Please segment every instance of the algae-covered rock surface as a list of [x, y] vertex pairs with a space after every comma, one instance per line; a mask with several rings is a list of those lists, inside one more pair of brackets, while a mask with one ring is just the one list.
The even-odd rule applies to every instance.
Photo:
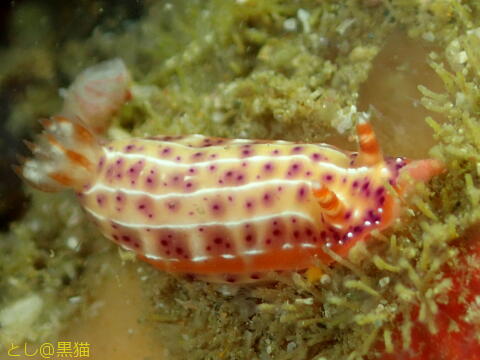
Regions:
[[[353, 150], [352, 133], [357, 120], [371, 117], [386, 149], [399, 152], [408, 145], [408, 154], [415, 154], [416, 129], [431, 129], [434, 136], [429, 156], [443, 161], [446, 171], [429, 183], [418, 185], [414, 194], [404, 203], [402, 216], [394, 226], [353, 249], [348, 259], [336, 258], [335, 266], [322, 266], [320, 276], [308, 279], [301, 273], [281, 274], [275, 282], [250, 285], [215, 285], [159, 272], [140, 262], [134, 263], [149, 305], [142, 309], [142, 319], [152, 327], [152, 336], [166, 348], [172, 359], [357, 359], [394, 358], [396, 353], [404, 359], [425, 358], [423, 341], [440, 335], [447, 340], [462, 334], [466, 349], [477, 349], [480, 321], [478, 277], [480, 259], [474, 227], [479, 220], [480, 102], [480, 2], [400, 0], [292, 1], [268, 0], [144, 2], [83, 1], [67, 6], [60, 2], [24, 1], [9, 8], [6, 44], [0, 51], [0, 98], [2, 122], [2, 148], [19, 148], [12, 139], [31, 138], [39, 129], [36, 119], [54, 114], [61, 106], [60, 88], [67, 86], [81, 70], [104, 59], [119, 57], [125, 61], [134, 79], [132, 98], [112, 120], [108, 138], [195, 133], [215, 136], [331, 142]], [[72, 193], [46, 194], [18, 184], [2, 187], [0, 208], [5, 225], [0, 237], [0, 347], [8, 348], [10, 343], [53, 341], [73, 319], [85, 316], [96, 303], [93, 282], [98, 286], [119, 264], [104, 261], [118, 250], [101, 236], [82, 211]], [[360, 96], [377, 57], [384, 47], [402, 37], [427, 48], [422, 59], [432, 71], [432, 83], [418, 83], [418, 98], [410, 101], [428, 117], [412, 120], [402, 118], [402, 106], [393, 110], [401, 114], [393, 120]], [[402, 95], [401, 79], [385, 75], [393, 99]], [[458, 305], [446, 323], [438, 317], [453, 303]], [[451, 356], [460, 354], [452, 344]], [[399, 75], [416, 69], [399, 69]], [[20, 190], [11, 196], [13, 186]], [[94, 280], [85, 273], [96, 273]]]

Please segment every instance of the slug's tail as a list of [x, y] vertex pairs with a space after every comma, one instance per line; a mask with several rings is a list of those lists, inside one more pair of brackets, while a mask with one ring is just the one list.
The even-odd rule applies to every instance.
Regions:
[[119, 59], [112, 59], [95, 65], [88, 68], [78, 75], [75, 80], [68, 89], [61, 90], [61, 94], [64, 98], [64, 103], [63, 108], [60, 114], [70, 117], [77, 117], [92, 131], [96, 134], [102, 134], [108, 126], [111, 119], [114, 114], [123, 104], [123, 103], [131, 98], [130, 86], [131, 84], [131, 77], [123, 61]]
[[101, 147], [94, 134], [79, 121], [62, 116], [55, 116], [49, 119], [41, 120], [44, 130], [35, 143], [25, 142], [33, 154], [33, 158], [20, 159], [21, 165], [14, 168], [17, 173], [33, 186], [44, 191], [59, 191], [66, 188], [80, 190], [90, 182], [95, 171], [95, 167], [101, 154]]
[[112, 59], [87, 68], [78, 76], [68, 89], [64, 89], [61, 94], [64, 98], [63, 107], [59, 114], [41, 122], [45, 129], [36, 143], [25, 142], [35, 156], [29, 159], [21, 159], [21, 165], [14, 169], [33, 186], [45, 191], [58, 191], [68, 187], [80, 191], [94, 179], [97, 164], [101, 155], [102, 149], [98, 138], [104, 131], [115, 112], [131, 97], [130, 88], [131, 79], [128, 70], [121, 59]]

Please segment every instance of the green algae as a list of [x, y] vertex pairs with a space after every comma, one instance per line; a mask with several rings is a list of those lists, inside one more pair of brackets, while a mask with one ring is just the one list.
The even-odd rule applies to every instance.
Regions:
[[[419, 319], [432, 333], [436, 332], [435, 315], [452, 283], [441, 274], [444, 264], [456, 265], [456, 257], [463, 246], [451, 245], [480, 219], [479, 167], [480, 137], [478, 126], [480, 69], [479, 3], [464, 4], [454, 1], [296, 1], [214, 1], [147, 2], [141, 18], [127, 21], [111, 31], [107, 21], [99, 23], [88, 37], [64, 38], [55, 49], [55, 35], [52, 31], [52, 13], [36, 4], [16, 8], [18, 18], [41, 17], [45, 27], [32, 38], [30, 27], [0, 58], [0, 88], [4, 93], [14, 86], [21, 89], [12, 98], [8, 127], [14, 134], [23, 134], [35, 118], [52, 114], [60, 107], [56, 89], [69, 83], [81, 69], [102, 59], [118, 56], [125, 60], [135, 79], [134, 98], [115, 118], [109, 136], [197, 133], [230, 137], [273, 138], [319, 142], [332, 133], [349, 134], [356, 120], [366, 115], [356, 110], [359, 87], [366, 79], [373, 60], [389, 34], [400, 27], [411, 37], [430, 42], [446, 50], [430, 54], [429, 63], [444, 83], [444, 92], [438, 94], [421, 85], [424, 107], [447, 116], [444, 124], [427, 119], [439, 139], [431, 154], [444, 162], [448, 171], [426, 185], [419, 185], [399, 225], [352, 250], [348, 259], [339, 259], [334, 268], [323, 266], [323, 274], [318, 283], [309, 283], [302, 274], [279, 275], [276, 283], [242, 287], [211, 284], [170, 276], [138, 263], [148, 275], [144, 288], [152, 303], [147, 318], [156, 328], [157, 336], [177, 359], [340, 359], [375, 358], [379, 340], [389, 352], [394, 351], [393, 333], [400, 327], [403, 346], [409, 348], [412, 323], [408, 318], [414, 304], [420, 307]], [[101, 266], [94, 261], [98, 253], [114, 250], [85, 218], [70, 194], [45, 194], [29, 191], [31, 201], [27, 214], [12, 225], [8, 233], [0, 234], [0, 304], [4, 310], [24, 299], [31, 300], [38, 309], [28, 324], [29, 332], [0, 334], [3, 343], [25, 337], [32, 340], [52, 339], [66, 321], [89, 304], [88, 286], [82, 275], [86, 267]], [[478, 309], [471, 307], [468, 318], [471, 323], [478, 322]], [[401, 313], [404, 320], [399, 324], [397, 320]]]

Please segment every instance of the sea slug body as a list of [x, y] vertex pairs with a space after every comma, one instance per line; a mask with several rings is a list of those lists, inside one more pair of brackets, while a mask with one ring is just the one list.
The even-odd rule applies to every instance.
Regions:
[[411, 161], [401, 158], [383, 158], [370, 123], [360, 122], [357, 126], [360, 152], [346, 152], [325, 144], [318, 144], [214, 138], [198, 135], [137, 138], [107, 142], [101, 139], [101, 133], [113, 113], [130, 97], [130, 75], [121, 60], [112, 60], [92, 67], [83, 72], [65, 93], [65, 105], [60, 114], [44, 122], [45, 130], [37, 144], [29, 144], [35, 157], [27, 160], [18, 171], [31, 184], [41, 189], [52, 191], [73, 188], [85, 210], [98, 225], [104, 235], [124, 248], [135, 252], [142, 259], [165, 271], [195, 274], [213, 281], [254, 281], [267, 271], [307, 269], [319, 261], [330, 263], [332, 259], [324, 252], [326, 247], [344, 257], [354, 244], [367, 238], [373, 229], [386, 229], [398, 215], [400, 204], [399, 197], [408, 187], [408, 177], [418, 181], [426, 181], [442, 169], [436, 160]]

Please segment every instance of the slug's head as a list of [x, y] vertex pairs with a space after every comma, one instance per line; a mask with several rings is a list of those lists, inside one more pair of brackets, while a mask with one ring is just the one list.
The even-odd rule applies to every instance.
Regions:
[[388, 228], [398, 216], [401, 210], [402, 199], [413, 190], [415, 183], [428, 181], [434, 176], [443, 171], [443, 166], [439, 161], [430, 159], [410, 161], [403, 158], [384, 158], [370, 123], [363, 121], [358, 124], [357, 129], [359, 140], [359, 152], [351, 155], [351, 165], [345, 172], [342, 181], [319, 184], [314, 190], [314, 194], [322, 211], [322, 224], [325, 224], [324, 236], [331, 245], [330, 249], [341, 255], [345, 255], [354, 244], [365, 238], [374, 230], [382, 230]]
[[404, 197], [410, 193], [414, 187], [415, 183], [422, 182], [426, 183], [433, 177], [442, 173], [445, 169], [444, 165], [439, 160], [433, 159], [410, 160], [401, 158], [397, 158], [393, 159], [386, 159], [386, 164], [390, 169], [392, 176], [391, 184], [400, 196]]

